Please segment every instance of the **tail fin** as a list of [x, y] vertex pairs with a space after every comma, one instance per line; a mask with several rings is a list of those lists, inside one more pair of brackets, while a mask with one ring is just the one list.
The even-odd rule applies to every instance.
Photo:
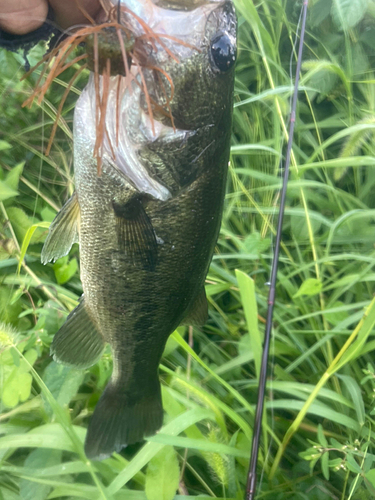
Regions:
[[99, 401], [89, 424], [85, 442], [85, 450], [87, 458], [101, 460], [107, 458], [114, 452], [118, 452], [124, 447], [142, 440], [146, 436], [154, 434], [162, 425], [163, 417], [160, 383], [157, 374], [151, 386], [147, 387], [147, 392], [139, 397], [132, 394], [128, 394], [120, 382], [109, 382]]

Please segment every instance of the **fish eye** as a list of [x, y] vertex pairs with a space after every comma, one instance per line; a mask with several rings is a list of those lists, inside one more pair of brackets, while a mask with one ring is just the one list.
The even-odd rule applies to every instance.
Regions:
[[236, 48], [235, 43], [234, 45], [227, 34], [221, 34], [216, 36], [211, 43], [211, 56], [215, 66], [217, 70], [224, 73], [229, 71], [233, 66], [236, 60]]

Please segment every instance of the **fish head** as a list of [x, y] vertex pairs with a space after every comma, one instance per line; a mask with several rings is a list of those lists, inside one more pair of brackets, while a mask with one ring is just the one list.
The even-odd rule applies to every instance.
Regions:
[[[222, 163], [226, 165], [229, 150], [236, 51], [236, 36], [237, 22], [232, 2], [227, 0], [122, 0], [109, 4], [118, 18], [118, 24], [130, 35], [128, 39], [131, 52], [126, 54], [131, 60], [130, 71], [117, 75], [101, 76], [98, 87], [92, 76], [76, 107], [75, 117], [76, 157], [86, 144], [88, 135], [94, 143], [96, 133], [101, 114], [96, 111], [96, 96], [102, 94], [101, 101], [106, 103], [107, 109], [101, 149], [104, 162], [115, 166], [137, 190], [164, 201], [199, 176], [206, 164], [214, 164], [215, 158], [223, 158]], [[86, 136], [85, 142], [80, 143], [81, 132]], [[102, 97], [106, 86], [107, 90], [106, 98]], [[208, 149], [212, 160], [206, 157]]]
[[[194, 130], [203, 126], [218, 127], [232, 101], [234, 72], [236, 57], [236, 35], [237, 23], [232, 1], [174, 0], [126, 0], [122, 2], [142, 20], [150, 31], [149, 38], [145, 32], [145, 28], [130, 14], [125, 14], [125, 23], [132, 26], [135, 38], [139, 37], [138, 50], [141, 58], [144, 53], [144, 58], [142, 62], [147, 91], [155, 109], [154, 118], [162, 122], [183, 130]], [[141, 96], [141, 106], [144, 111], [148, 112], [145, 91]], [[160, 110], [168, 111], [164, 115]], [[156, 35], [153, 40], [152, 32]]]

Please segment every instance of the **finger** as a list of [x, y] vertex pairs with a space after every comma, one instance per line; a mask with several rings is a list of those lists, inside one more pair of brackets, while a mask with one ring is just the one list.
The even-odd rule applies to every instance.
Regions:
[[40, 27], [44, 22], [48, 13], [48, 5], [47, 0], [0, 0], [0, 28], [10, 33], [21, 35], [32, 31]]
[[88, 17], [84, 15], [85, 11], [94, 20], [101, 10], [101, 5], [99, 0], [50, 0], [50, 3], [54, 11], [56, 23], [63, 28], [67, 28], [75, 24], [80, 24], [82, 23], [87, 24], [89, 21]]

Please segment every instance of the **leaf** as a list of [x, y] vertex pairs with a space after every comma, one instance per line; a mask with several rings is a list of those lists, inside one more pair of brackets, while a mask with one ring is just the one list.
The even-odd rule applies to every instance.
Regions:
[[[49, 462], [45, 462], [38, 466], [35, 464], [33, 467], [24, 465], [20, 466], [3, 466], [2, 469], [5, 472], [11, 473], [18, 476], [26, 475], [46, 478], [51, 477], [55, 477], [61, 475], [68, 475], [76, 473], [82, 473], [87, 472], [87, 464], [78, 460], [74, 460], [69, 462], [62, 462], [58, 461], [55, 465], [50, 466]], [[32, 454], [33, 452], [29, 453]]]
[[368, 26], [364, 32], [362, 32], [359, 40], [370, 48], [374, 50], [375, 48], [375, 27], [370, 25], [371, 26]]
[[244, 242], [244, 246], [246, 253], [252, 254], [259, 255], [263, 252], [267, 251], [270, 246], [271, 242], [269, 238], [263, 238], [259, 232], [255, 231], [246, 237]]
[[301, 172], [309, 169], [324, 168], [332, 168], [336, 170], [338, 168], [345, 168], [350, 167], [354, 168], [374, 166], [375, 164], [375, 158], [367, 156], [356, 156], [348, 158], [337, 158], [330, 160], [326, 160], [318, 162], [306, 163], [297, 167]]
[[362, 474], [362, 470], [360, 466], [358, 464], [353, 456], [354, 455], [348, 454], [346, 458], [346, 465], [349, 470], [357, 474]]
[[322, 100], [328, 96], [334, 89], [339, 79], [338, 75], [332, 71], [324, 69], [313, 74], [309, 80], [310, 86], [317, 90], [308, 92], [308, 94], [312, 100], [317, 96], [318, 103], [322, 102]]
[[287, 408], [289, 412], [294, 410], [299, 411], [299, 417], [304, 412], [329, 420], [338, 425], [352, 429], [356, 432], [360, 432], [361, 427], [359, 425], [356, 419], [334, 410], [329, 406], [316, 402], [311, 404], [309, 400], [305, 402], [291, 399], [279, 399], [277, 400], [271, 401], [266, 404], [266, 408], [279, 409], [283, 409]]
[[364, 74], [370, 67], [369, 59], [361, 44], [357, 43], [353, 46], [352, 60], [353, 72], [355, 74]]
[[[80, 439], [81, 431], [85, 432], [85, 429], [73, 426], [67, 413], [56, 401], [42, 379], [25, 357], [19, 352], [20, 358], [24, 361], [28, 368], [32, 373], [34, 379], [53, 410], [56, 417], [60, 424], [57, 428], [62, 431], [65, 442], [68, 442], [69, 448], [78, 453], [82, 460], [86, 462], [89, 471], [100, 493], [103, 500], [108, 500], [108, 497], [104, 490], [102, 485], [93, 468], [90, 461], [86, 460], [83, 447], [83, 438]], [[65, 449], [55, 445], [60, 443], [61, 439], [56, 436], [56, 432], [47, 437], [47, 438], [41, 445], [41, 437], [35, 439], [34, 430], [31, 430], [27, 435], [28, 445], [25, 446]], [[7, 441], [8, 435], [4, 438], [0, 439], [0, 447], [7, 447]], [[15, 437], [13, 434], [8, 447], [16, 448]], [[25, 440], [24, 436], [20, 436], [20, 441]], [[40, 431], [40, 427], [35, 429], [36, 432]], [[49, 427], [44, 425], [44, 428]]]
[[11, 355], [13, 360], [14, 366], [18, 368], [20, 365], [20, 358], [18, 354], [17, 350], [12, 347], [11, 346], [10, 353]]
[[53, 488], [52, 492], [48, 495], [48, 499], [56, 498], [60, 500], [63, 498], [66, 499], [73, 500], [76, 498], [83, 499], [92, 500], [96, 498], [104, 498], [102, 497], [97, 497], [98, 490], [93, 486], [76, 482], [74, 484], [65, 482], [59, 482], [55, 480], [51, 480], [35, 477], [29, 477], [28, 480], [35, 482], [36, 486], [39, 487], [42, 485], [47, 485]]
[[[308, 240], [310, 235], [309, 234], [309, 230], [306, 221], [306, 217], [292, 214], [291, 217], [291, 229], [294, 237], [298, 240]], [[312, 231], [315, 235], [321, 227], [321, 221], [314, 218], [310, 218]]]
[[[323, 315], [326, 320], [334, 326], [335, 326], [345, 319], [349, 316], [348, 311], [344, 309], [346, 307], [344, 303], [340, 301], [337, 301], [330, 305], [329, 309], [323, 311]], [[337, 308], [337, 309], [341, 309], [343, 310], [334, 311], [333, 310]], [[331, 313], [330, 310], [332, 310], [332, 311]]]
[[[52, 361], [47, 367], [44, 373], [43, 380], [57, 402], [62, 406], [68, 405], [72, 398], [76, 395], [78, 390], [84, 379], [84, 371], [80, 370], [76, 370], [67, 366]], [[51, 415], [53, 414], [52, 410], [48, 404], [45, 404], [47, 413]]]
[[[234, 457], [226, 457], [227, 461], [226, 470], [227, 468], [228, 482], [228, 497], [236, 497], [237, 485], [236, 462]], [[238, 435], [238, 431], [233, 433], [233, 434], [230, 440], [229, 445], [233, 447], [236, 443]]]
[[364, 461], [362, 465], [362, 469], [365, 473], [369, 471], [370, 470], [372, 465], [374, 461], [374, 457], [370, 455], [367, 455], [364, 459]]
[[23, 402], [29, 397], [31, 390], [32, 380], [32, 376], [28, 373], [22, 373], [17, 370], [16, 366], [13, 371], [4, 384], [3, 388], [2, 397], [2, 401], [5, 406], [9, 408], [13, 408], [18, 405], [19, 401]]
[[353, 336], [355, 332], [356, 334], [355, 340], [350, 346], [343, 354], [342, 357], [334, 368], [334, 371], [337, 371], [347, 363], [357, 358], [361, 353], [362, 348], [372, 331], [373, 327], [375, 323], [375, 297], [366, 310], [364, 315], [362, 319], [358, 324], [356, 328], [352, 333]]
[[227, 454], [228, 455], [247, 459], [249, 455], [249, 447], [243, 450], [218, 442], [214, 442], [203, 439], [196, 439], [179, 436], [170, 436], [159, 432], [155, 435], [147, 438], [147, 441], [166, 444], [167, 445], [184, 448], [200, 450], [200, 451], [208, 453], [219, 453], [223, 455]]
[[44, 304], [43, 309], [39, 310], [40, 318], [39, 320], [42, 324], [42, 328], [48, 335], [52, 335], [56, 333], [65, 321], [67, 316], [65, 311], [62, 310], [61, 307], [51, 300], [49, 300]]
[[259, 379], [262, 351], [262, 340], [261, 335], [258, 329], [257, 305], [255, 293], [255, 288], [254, 281], [246, 274], [239, 270], [236, 270], [236, 275], [240, 290], [241, 300], [244, 311], [250, 340], [255, 361], [257, 376]]
[[1, 140], [0, 141], [0, 151], [7, 150], [5, 149], [10, 149], [12, 146], [8, 142]]
[[322, 288], [322, 282], [319, 280], [315, 278], [310, 278], [303, 282], [297, 293], [292, 297], [295, 298], [305, 295], [309, 296], [313, 296], [321, 292]]
[[22, 310], [21, 302], [19, 301], [11, 305], [11, 301], [12, 297], [9, 294], [9, 289], [4, 286], [0, 286], [0, 305], [1, 303], [0, 312], [0, 322], [8, 324], [16, 325], [18, 322], [18, 317]]
[[178, 346], [178, 344], [176, 340], [172, 337], [170, 336], [167, 341], [164, 349], [162, 357], [167, 357], [174, 351], [175, 351]]
[[42, 216], [43, 221], [52, 222], [56, 216], [56, 211], [52, 210], [49, 206], [45, 206], [40, 212], [41, 218]]
[[[251, 413], [249, 414], [254, 414], [254, 409], [242, 395], [223, 379], [219, 376], [203, 361], [180, 335], [176, 329], [172, 335], [183, 349], [187, 353], [191, 355], [193, 359], [197, 361], [206, 371], [238, 401]], [[251, 434], [250, 428], [246, 422], [234, 411], [226, 405], [224, 405], [225, 409], [229, 417], [240, 425], [244, 431], [247, 436]], [[268, 431], [272, 433], [271, 429], [267, 427]]]
[[[315, 85], [324, 93], [328, 93], [332, 88], [334, 83], [333, 78], [326, 76], [323, 78], [328, 80], [319, 82], [319, 78], [322, 79], [322, 72], [325, 74], [331, 73], [339, 77], [344, 85], [348, 95], [351, 95], [351, 90], [350, 83], [344, 70], [339, 65], [323, 59], [318, 61], [314, 60], [305, 61], [303, 64], [303, 69], [310, 70], [304, 75], [303, 80], [312, 84], [311, 86], [316, 89]], [[314, 75], [321, 75], [319, 77]]]
[[7, 209], [7, 213], [10, 221], [13, 227], [15, 233], [19, 241], [23, 240], [28, 230], [34, 221], [31, 217], [30, 219], [27, 214], [21, 209], [17, 207], [12, 206]]
[[327, 440], [324, 435], [323, 428], [320, 423], [318, 426], [318, 431], [317, 436], [318, 434], [318, 440], [322, 447], [326, 448], [328, 447], [328, 443]]
[[365, 475], [366, 479], [370, 482], [373, 487], [375, 488], [375, 469], [370, 469]]
[[13, 408], [19, 404], [17, 403], [26, 401], [30, 396], [32, 381], [32, 376], [28, 373], [29, 369], [29, 365], [25, 362], [25, 358], [31, 366], [34, 364], [37, 358], [37, 352], [33, 349], [27, 351], [24, 359], [19, 360], [18, 352], [12, 348], [10, 350], [11, 355], [16, 355], [12, 358], [15, 366], [9, 371], [3, 374], [2, 395], [1, 395], [3, 404], [9, 408]]
[[365, 14], [368, 7], [368, 0], [333, 0], [331, 12], [332, 18], [335, 25], [339, 30], [347, 30], [357, 25], [363, 18]]
[[53, 266], [54, 271], [56, 279], [59, 285], [61, 285], [67, 282], [74, 276], [78, 269], [78, 264], [77, 259], [74, 258], [69, 261], [67, 256], [58, 260]]
[[25, 162], [20, 163], [14, 167], [12, 169], [8, 174], [6, 178], [5, 182], [9, 188], [16, 190], [18, 189], [19, 181], [20, 177], [22, 174]]
[[150, 461], [148, 465], [146, 475], [145, 492], [148, 500], [172, 500], [174, 497], [179, 484], [180, 470], [176, 452], [172, 446], [166, 446], [156, 454]]
[[[31, 349], [26, 352], [26, 353], [21, 361], [20, 366], [20, 370], [24, 373], [28, 372], [32, 366], [38, 358], [38, 355], [35, 349]], [[19, 350], [22, 352], [22, 349]]]
[[330, 13], [332, 4], [332, 0], [320, 0], [312, 6], [310, 10], [310, 23], [311, 27], [316, 27], [320, 25], [327, 17]]
[[17, 493], [5, 487], [0, 487], [0, 496], [1, 500], [19, 500], [19, 496], [17, 491]]
[[365, 408], [360, 386], [358, 384], [351, 376], [338, 374], [337, 375], [338, 378], [343, 381], [349, 393], [354, 405], [355, 410], [357, 414], [357, 418], [360, 425], [364, 425], [365, 421]]
[[249, 450], [251, 449], [251, 437], [247, 437], [243, 432], [239, 432], [237, 436], [236, 448], [245, 455], [247, 454], [246, 458], [243, 458], [239, 456], [236, 457], [237, 461], [244, 467], [248, 467]]
[[322, 472], [324, 477], [328, 482], [329, 478], [329, 463], [328, 465], [329, 456], [328, 452], [325, 452], [322, 456], [321, 462]]
[[34, 224], [30, 227], [28, 229], [24, 237], [21, 249], [20, 258], [18, 268], [17, 270], [19, 274], [21, 268], [22, 262], [25, 256], [31, 240], [34, 233], [37, 228], [47, 228], [51, 225], [50, 224], [49, 222], [41, 222]]
[[[45, 466], [47, 464], [51, 466], [58, 464], [61, 460], [61, 450], [50, 450], [41, 448], [32, 451], [24, 462], [24, 467], [36, 468]], [[20, 498], [23, 500], [45, 500], [52, 488], [51, 486], [44, 484], [39, 484], [22, 478], [20, 485]]]
[[19, 192], [9, 187], [4, 181], [0, 181], [0, 202], [3, 201], [4, 201], [15, 196], [18, 196]]
[[[26, 433], [20, 434], [11, 434], [0, 438], [0, 449], [14, 448], [13, 449], [26, 447], [27, 448], [41, 448], [56, 449], [68, 451], [75, 451], [75, 445], [60, 424], [55, 423], [51, 424], [42, 425]], [[75, 432], [77, 437], [82, 445], [86, 433], [86, 429], [78, 426], [72, 426], [72, 431]]]
[[[129, 463], [116, 477], [107, 488], [107, 493], [109, 496], [113, 495], [117, 492], [135, 476], [164, 446], [163, 444], [149, 442], [141, 449]], [[202, 408], [194, 408], [196, 409], [189, 410], [178, 416], [162, 428], [160, 432], [176, 436], [192, 425], [206, 418], [213, 419], [214, 415], [213, 412]], [[0, 439], [0, 447], [1, 445], [2, 438]]]

